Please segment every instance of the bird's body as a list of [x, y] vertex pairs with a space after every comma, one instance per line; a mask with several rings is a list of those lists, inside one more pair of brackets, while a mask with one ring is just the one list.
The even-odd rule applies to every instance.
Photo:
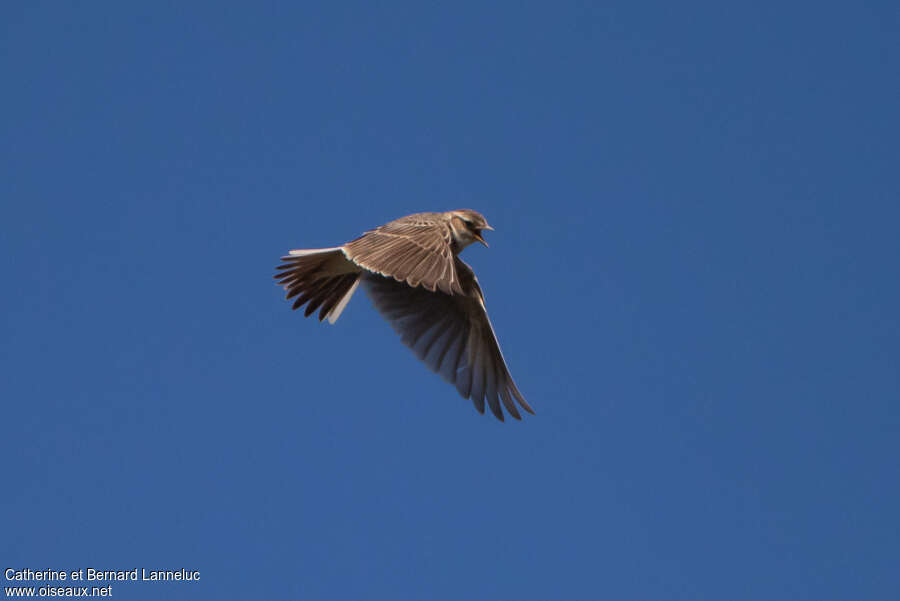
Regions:
[[419, 213], [400, 218], [370, 231], [340, 247], [290, 251], [275, 277], [286, 289], [288, 299], [296, 297], [292, 308], [297, 309], [306, 304], [305, 315], [309, 316], [318, 309], [320, 321], [327, 318], [331, 324], [336, 321], [359, 284], [363, 285], [378, 310], [402, 337], [402, 341], [431, 369], [453, 384], [464, 398], [471, 398], [479, 412], [484, 412], [485, 402], [498, 419], [503, 420], [502, 404], [513, 417], [520, 418], [515, 402], [530, 413], [534, 413], [517, 388], [507, 368], [486, 311], [482, 292], [472, 269], [457, 255], [475, 240], [487, 245], [480, 232], [491, 228], [481, 214], [471, 210], [458, 210], [441, 213]]

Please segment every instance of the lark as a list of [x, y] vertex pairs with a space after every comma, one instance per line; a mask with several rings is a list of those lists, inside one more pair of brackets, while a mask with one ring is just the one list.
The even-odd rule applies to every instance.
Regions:
[[494, 230], [481, 214], [473, 210], [461, 210], [413, 214], [387, 223], [341, 246], [321, 249], [291, 250], [277, 269], [276, 280], [285, 288], [287, 299], [293, 299], [293, 309], [304, 308], [305, 317], [319, 310], [318, 318], [335, 324], [361, 282], [377, 309], [401, 337], [402, 341], [433, 371], [455, 386], [462, 397], [471, 399], [479, 413], [484, 413], [486, 404], [499, 421], [505, 420], [501, 404], [513, 418], [522, 419], [516, 403], [527, 412], [535, 414], [516, 386], [507, 366], [486, 310], [484, 296], [473, 271], [458, 255], [465, 248], [476, 241], [488, 246], [483, 236], [484, 230]]

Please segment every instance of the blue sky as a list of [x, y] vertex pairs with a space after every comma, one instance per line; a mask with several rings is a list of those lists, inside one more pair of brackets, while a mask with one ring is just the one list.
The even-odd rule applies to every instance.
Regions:
[[[115, 583], [112, 594], [122, 599], [669, 599], [704, 600], [886, 599], [900, 591], [900, 421], [899, 227], [900, 217], [900, 16], [895, 3], [387, 3], [28, 3], [0, 8], [2, 94], [0, 364], [2, 383], [1, 568], [199, 569], [200, 583]], [[463, 207], [478, 209], [491, 221], [490, 248], [468, 248], [511, 371], [538, 415], [503, 424], [482, 415], [413, 357], [360, 293], [333, 328], [292, 313], [270, 273], [289, 248], [333, 246], [405, 213]]]

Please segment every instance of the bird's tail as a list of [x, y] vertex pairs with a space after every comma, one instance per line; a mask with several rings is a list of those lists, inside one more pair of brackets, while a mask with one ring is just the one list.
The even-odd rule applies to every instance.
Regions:
[[332, 325], [341, 314], [358, 286], [361, 276], [361, 271], [359, 267], [347, 259], [340, 247], [332, 248], [290, 251], [289, 255], [282, 258], [283, 264], [277, 267], [278, 272], [274, 277], [287, 291], [286, 299], [296, 298], [293, 304], [293, 309], [297, 309], [306, 304], [305, 316], [309, 316], [319, 308], [319, 321], [327, 318]]

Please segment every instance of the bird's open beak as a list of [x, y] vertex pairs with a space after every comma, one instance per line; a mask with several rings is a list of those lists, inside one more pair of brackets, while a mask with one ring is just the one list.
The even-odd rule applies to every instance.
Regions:
[[[474, 238], [486, 247], [489, 247], [488, 243], [487, 243], [481, 235], [481, 231], [477, 231], [472, 234], [474, 234]], [[494, 228], [489, 228], [487, 227], [483, 229], [492, 229]]]

